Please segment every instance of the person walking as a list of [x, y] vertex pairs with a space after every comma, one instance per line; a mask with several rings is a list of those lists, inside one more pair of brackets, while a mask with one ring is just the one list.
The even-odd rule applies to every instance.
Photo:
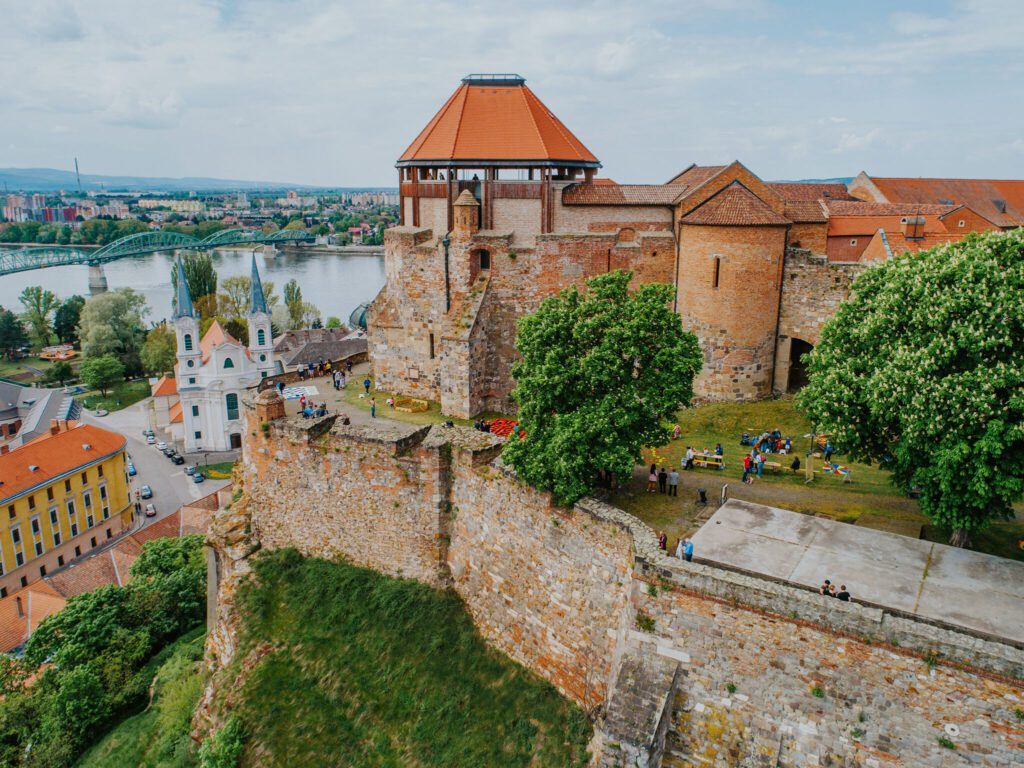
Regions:
[[743, 469], [742, 482], [745, 484], [749, 484], [750, 480], [751, 463], [751, 459], [750, 454], [745, 454], [743, 461]]
[[674, 467], [668, 474], [667, 480], [668, 490], [668, 496], [678, 496], [679, 473]]
[[657, 476], [656, 467], [653, 463], [650, 468], [648, 479], [647, 492], [655, 492], [658, 480]]
[[351, 374], [352, 369], [353, 365], [352, 361], [350, 358], [346, 360], [346, 373]]
[[376, 407], [375, 398], [371, 398], [370, 400], [370, 404], [371, 418], [375, 418], [375, 409]]
[[685, 454], [684, 461], [684, 469], [689, 470], [694, 469], [693, 460], [695, 455], [693, 450], [691, 446], [688, 446]]
[[765, 461], [765, 457], [763, 453], [759, 453], [757, 457], [756, 473], [758, 478], [761, 478], [763, 474], [763, 469]]
[[367, 393], [368, 395], [370, 391], [371, 381], [369, 377], [368, 377], [364, 379], [363, 383], [366, 395]]
[[686, 538], [684, 542], [683, 549], [683, 554], [686, 561], [688, 562], [692, 561], [692, 558], [694, 550], [694, 546], [692, 542], [689, 538]]
[[658, 473], [658, 483], [659, 493], [665, 494], [667, 490], [667, 484], [668, 474], [663, 466], [661, 467]]

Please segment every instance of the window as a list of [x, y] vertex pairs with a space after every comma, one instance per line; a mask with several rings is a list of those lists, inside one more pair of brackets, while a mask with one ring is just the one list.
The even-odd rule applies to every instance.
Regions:
[[190, 377], [188, 381], [190, 385], [194, 385], [196, 383], [196, 379], [194, 377]]
[[87, 515], [87, 528], [90, 528], [94, 526], [94, 518], [92, 514], [88, 514], [90, 515]]
[[65, 561], [65, 559], [63, 555], [59, 555], [58, 558], [58, 566], [60, 567], [64, 565]]
[[102, 509], [102, 518], [105, 520], [109, 518], [109, 507], [105, 505], [104, 505]]
[[25, 560], [23, 553], [19, 550], [15, 555], [16, 563], [16, 567], [20, 567], [24, 564]]
[[962, 219], [958, 221], [958, 227], [963, 228], [967, 225], [966, 224], [965, 220]]
[[97, 545], [97, 541], [96, 537], [91, 537], [90, 541], [92, 549], [93, 547], [94, 549]]
[[21, 540], [20, 527], [15, 527], [11, 529], [11, 535], [13, 544], [16, 546], [20, 544]]
[[191, 413], [193, 417], [198, 417], [199, 415], [199, 409], [198, 405], [192, 405], [191, 408]]
[[52, 487], [49, 488], [47, 488], [47, 498], [50, 502], [54, 499], [54, 495]]
[[82, 472], [81, 475], [81, 481], [83, 485], [87, 484], [88, 480], [87, 476], [87, 472]]
[[74, 552], [75, 550], [75, 557], [80, 557], [81, 555], [81, 548], [80, 546], [76, 546]]
[[23, 587], [27, 587], [27, 578], [26, 576], [22, 576], [20, 580], [21, 586]]
[[195, 431], [194, 434], [194, 438], [198, 440], [199, 439], [201, 439], [201, 431]]
[[853, 247], [857, 246], [858, 241], [856, 240], [858, 239], [851, 239], [850, 242], [850, 246]]
[[479, 253], [479, 266], [480, 270], [489, 270], [491, 266], [491, 256], [488, 250], [480, 250]]
[[38, 541], [34, 543], [34, 547], [35, 553], [37, 557], [43, 554], [43, 543]]
[[112, 532], [111, 528], [107, 528], [106, 531], [106, 538], [108, 539], [112, 538]]
[[908, 223], [908, 219], [907, 217], [903, 217], [900, 219], [900, 223], [902, 224], [906, 224]]
[[104, 475], [104, 473], [102, 465], [97, 466], [97, 471], [98, 477], [102, 478]]
[[59, 528], [55, 527], [53, 530], [53, 537], [54, 547], [58, 547], [61, 543], [61, 536]]
[[430, 359], [435, 359], [435, 338], [433, 333], [429, 333], [429, 355]]
[[88, 510], [92, 505], [92, 498], [90, 492], [83, 493], [84, 505]]
[[716, 256], [714, 261], [713, 276], [713, 288], [718, 288], [720, 279], [721, 257]]
[[232, 359], [230, 358], [226, 358], [223, 365], [223, 368], [226, 369], [234, 368], [234, 364]]
[[261, 346], [265, 345], [266, 338], [264, 329], [260, 328], [257, 332], [257, 345]]
[[46, 569], [45, 564], [44, 566], [40, 566], [40, 576], [45, 578], [46, 574]]
[[65, 480], [65, 493], [70, 493], [71, 491], [71, 485], [70, 480]]
[[101, 485], [99, 489], [100, 495], [101, 500], [107, 500], [107, 488], [105, 485]]
[[8, 510], [10, 519], [14, 519], [16, 516], [16, 510], [14, 505], [9, 505]]
[[[260, 362], [266, 362], [266, 355], [261, 353], [259, 357]], [[266, 375], [264, 371], [264, 376]]]
[[[187, 361], [187, 367], [191, 368], [195, 366], [195, 361], [191, 359]], [[190, 379], [190, 383], [194, 383], [194, 379]]]
[[236, 420], [239, 418], [238, 397], [236, 393], [228, 393], [225, 398], [227, 411], [227, 420]]
[[6, 587], [2, 588], [0, 588], [0, 598], [4, 598], [6, 597], [8, 592]]
[[28, 507], [30, 510], [34, 509], [36, 505], [34, 496], [29, 496], [28, 499]]
[[184, 348], [187, 352], [193, 350], [193, 340], [191, 334], [184, 334], [183, 339]]
[[34, 535], [38, 535], [40, 532], [39, 518], [34, 516], [31, 520], [31, 530]]

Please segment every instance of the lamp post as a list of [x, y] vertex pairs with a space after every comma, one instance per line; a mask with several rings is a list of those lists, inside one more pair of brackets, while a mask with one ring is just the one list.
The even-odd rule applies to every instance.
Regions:
[[445, 295], [446, 301], [446, 314], [450, 309], [450, 291], [449, 268], [449, 252], [450, 240], [446, 233], [442, 241], [444, 252]]

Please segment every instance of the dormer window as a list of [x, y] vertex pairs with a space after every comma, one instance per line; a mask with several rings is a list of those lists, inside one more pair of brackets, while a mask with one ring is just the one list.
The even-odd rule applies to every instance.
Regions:
[[230, 358], [226, 358], [223, 365], [223, 368], [227, 369], [232, 368], [234, 368], [234, 364], [232, 359]]

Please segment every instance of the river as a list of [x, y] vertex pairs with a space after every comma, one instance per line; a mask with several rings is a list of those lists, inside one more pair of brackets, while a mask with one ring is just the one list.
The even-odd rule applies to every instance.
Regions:
[[[280, 296], [286, 282], [293, 278], [298, 281], [304, 299], [318, 307], [325, 321], [330, 316], [336, 316], [347, 322], [347, 316], [359, 304], [373, 299], [385, 282], [383, 258], [371, 255], [318, 253], [295, 255], [282, 254], [266, 259], [258, 249], [255, 256], [262, 279], [274, 282], [274, 291]], [[146, 320], [155, 321], [171, 315], [172, 292], [170, 278], [173, 256], [168, 252], [126, 258], [105, 264], [104, 269], [110, 290], [129, 286], [146, 296], [151, 311]], [[18, 298], [24, 287], [40, 284], [63, 298], [76, 293], [88, 298], [88, 266], [64, 266], [18, 273], [0, 277], [0, 306], [19, 312], [23, 309]], [[247, 249], [214, 251], [213, 260], [219, 279], [250, 274], [252, 250]]]

